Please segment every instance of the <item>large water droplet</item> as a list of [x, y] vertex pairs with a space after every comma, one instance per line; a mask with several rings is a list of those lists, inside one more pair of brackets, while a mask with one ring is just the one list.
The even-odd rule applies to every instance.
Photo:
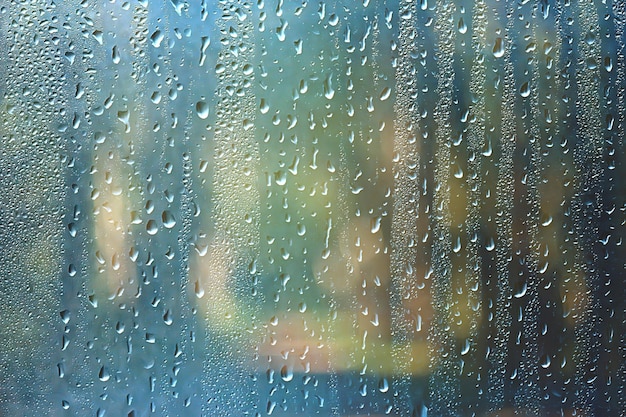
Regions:
[[165, 227], [169, 229], [173, 228], [176, 224], [176, 220], [174, 216], [169, 210], [166, 210], [162, 212], [162, 220], [164, 227]]
[[198, 101], [196, 104], [196, 112], [199, 118], [204, 119], [206, 119], [209, 115], [209, 108], [208, 104], [204, 101]]
[[464, 34], [466, 33], [468, 29], [466, 24], [464, 21], [463, 17], [462, 16], [459, 20], [458, 25], [458, 29], [459, 33]]
[[503, 56], [505, 51], [504, 46], [502, 40], [502, 38], [498, 37], [495, 41], [493, 49], [493, 53], [494, 57], [499, 58]]
[[525, 98], [530, 96], [530, 87], [528, 82], [524, 82], [520, 88], [520, 95]]
[[281, 368], [281, 370], [280, 374], [283, 381], [288, 382], [292, 380], [293, 378], [293, 369], [291, 366], [285, 365]]
[[98, 374], [98, 378], [102, 381], [105, 382], [109, 380], [110, 378], [110, 374], [108, 370], [105, 366], [102, 366]]
[[378, 385], [378, 390], [382, 393], [384, 393], [388, 391], [389, 389], [389, 384], [387, 378], [384, 378], [384, 377], [380, 379]]
[[157, 222], [151, 219], [146, 224], [146, 230], [149, 235], [156, 235], [156, 234], [158, 231], [158, 227]]
[[335, 93], [335, 91], [333, 87], [332, 78], [332, 74], [330, 74], [325, 78], [324, 85], [324, 96], [329, 100], [333, 98]]

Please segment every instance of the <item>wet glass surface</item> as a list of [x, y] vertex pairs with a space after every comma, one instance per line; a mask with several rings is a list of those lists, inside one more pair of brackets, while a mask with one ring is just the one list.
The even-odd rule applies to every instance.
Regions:
[[99, 416], [619, 416], [626, 413], [624, 231], [626, 220], [624, 6], [620, 1], [366, 0], [357, 2], [168, 0], [52, 1], [0, 1], [0, 185], [0, 312], [5, 324], [0, 332], [0, 415]]

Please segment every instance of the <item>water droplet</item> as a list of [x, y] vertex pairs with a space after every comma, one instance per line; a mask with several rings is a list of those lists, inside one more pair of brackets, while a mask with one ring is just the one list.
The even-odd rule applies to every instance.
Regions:
[[294, 375], [292, 366], [284, 365], [281, 369], [280, 373], [283, 381], [288, 382], [292, 380]]
[[461, 355], [463, 356], [470, 352], [471, 345], [469, 339], [465, 339], [463, 346], [461, 350]]
[[370, 229], [371, 233], [377, 233], [380, 229], [382, 217], [380, 216], [377, 217], [370, 220]]
[[614, 117], [612, 114], [608, 114], [606, 117], [606, 129], [610, 131], [613, 130], [615, 118]]
[[459, 20], [458, 25], [458, 29], [459, 33], [464, 34], [466, 33], [468, 29], [467, 26], [464, 21], [463, 17], [462, 16]]
[[380, 95], [380, 100], [383, 101], [387, 100], [390, 97], [392, 89], [388, 87], [385, 87], [382, 91]]
[[164, 38], [164, 35], [162, 31], [158, 30], [156, 30], [150, 37], [153, 46], [156, 48], [160, 47], [161, 44]]
[[166, 310], [163, 316], [164, 323], [169, 326], [170, 325], [173, 323], [172, 315], [169, 309], [167, 310]]
[[517, 298], [521, 298], [525, 296], [527, 292], [528, 287], [527, 282], [524, 282], [519, 290], [515, 292], [514, 297]]
[[260, 104], [260, 112], [263, 114], [267, 114], [270, 108], [270, 107], [266, 99], [262, 98], [261, 97]]
[[201, 285], [199, 281], [196, 281], [194, 285], [194, 292], [197, 298], [201, 298], [203, 297], [205, 293], [204, 289]]
[[278, 171], [274, 173], [274, 178], [277, 185], [285, 185], [287, 181], [287, 175], [285, 171]]
[[117, 46], [113, 46], [112, 51], [112, 60], [114, 64], [118, 64], [120, 61], [121, 60], [120, 53]]
[[199, 66], [203, 66], [206, 59], [206, 51], [208, 48], [210, 44], [210, 38], [207, 36], [202, 36], [201, 39], [200, 58], [199, 62]]
[[331, 74], [330, 74], [325, 78], [324, 83], [324, 96], [329, 100], [333, 98], [335, 93], [335, 91], [333, 87], [332, 80], [333, 75]]
[[285, 33], [287, 26], [288, 28], [288, 23], [286, 20], [280, 19], [281, 24], [280, 26], [276, 28], [276, 33], [278, 40], [282, 42], [286, 39], [286, 35]]
[[453, 247], [453, 252], [456, 253], [460, 252], [460, 251], [462, 247], [460, 237], [457, 237], [455, 243]]
[[585, 35], [584, 40], [588, 45], [593, 45], [591, 44], [595, 43], [596, 38], [595, 34], [590, 31]]
[[162, 212], [162, 220], [164, 227], [165, 227], [169, 229], [173, 228], [176, 224], [176, 220], [174, 216], [169, 210], [166, 210]]
[[524, 82], [520, 88], [520, 95], [525, 98], [530, 96], [530, 87], [528, 82]]
[[60, 312], [61, 319], [64, 324], [68, 324], [70, 320], [71, 316], [71, 314], [69, 310], [64, 310]]
[[502, 40], [502, 38], [498, 37], [495, 41], [493, 49], [493, 53], [494, 57], [499, 58], [503, 57], [505, 51], [504, 46]]
[[156, 235], [156, 234], [158, 231], [158, 226], [155, 220], [149, 220], [146, 224], [146, 230], [149, 235]]
[[389, 384], [387, 378], [384, 378], [384, 377], [380, 379], [378, 383], [378, 389], [381, 393], [385, 393], [386, 392], [389, 390]]
[[110, 379], [110, 374], [108, 370], [105, 366], [102, 366], [98, 374], [98, 377], [101, 381], [106, 382]]
[[200, 119], [206, 119], [209, 115], [209, 108], [208, 104], [204, 101], [198, 101], [196, 104], [196, 113]]

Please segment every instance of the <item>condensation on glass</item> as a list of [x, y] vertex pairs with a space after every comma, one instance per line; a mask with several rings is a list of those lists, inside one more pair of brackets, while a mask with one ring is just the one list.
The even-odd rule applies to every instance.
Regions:
[[15, 416], [511, 416], [618, 416], [626, 414], [624, 231], [626, 220], [624, 4], [620, 1], [386, 0], [340, 1], [17, 0], [0, 3], [0, 179], [0, 310], [4, 323], [0, 332], [0, 414]]

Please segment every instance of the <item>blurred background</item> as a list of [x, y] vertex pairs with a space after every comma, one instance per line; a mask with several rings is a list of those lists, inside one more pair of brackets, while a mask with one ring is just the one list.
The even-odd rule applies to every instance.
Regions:
[[624, 230], [626, 222], [625, 118], [624, 4], [618, 1], [372, 0], [353, 2], [186, 0], [78, 1], [0, 0], [0, 140], [0, 317], [0, 416], [98, 416], [620, 416], [626, 413]]

